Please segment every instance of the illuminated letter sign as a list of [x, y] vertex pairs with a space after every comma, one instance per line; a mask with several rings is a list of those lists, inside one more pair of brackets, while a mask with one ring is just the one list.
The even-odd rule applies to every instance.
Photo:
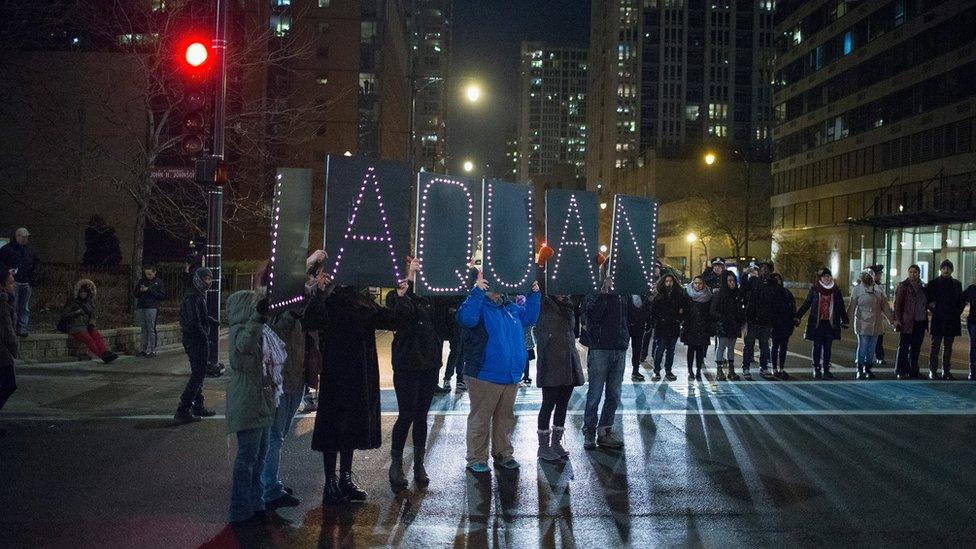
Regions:
[[611, 245], [608, 272], [612, 280], [611, 290], [619, 294], [642, 294], [651, 290], [656, 282], [653, 271], [653, 266], [656, 254], [656, 232], [658, 204], [650, 198], [621, 195], [615, 195], [612, 222]]
[[309, 245], [309, 227], [312, 198], [312, 172], [306, 169], [279, 169], [277, 173], [271, 223], [270, 283], [268, 289], [268, 296], [272, 309], [282, 309], [300, 306], [304, 299], [304, 291], [307, 275], [305, 268], [305, 260]]
[[474, 257], [475, 245], [475, 191], [479, 183], [470, 179], [439, 175], [428, 172], [421, 172], [418, 177], [417, 201], [416, 250], [422, 269], [417, 276], [415, 291], [422, 295], [455, 295], [467, 293], [467, 264]]
[[394, 287], [406, 274], [404, 266], [409, 244], [410, 171], [406, 164], [387, 161], [373, 161], [362, 158], [330, 155], [326, 160], [325, 203], [325, 223], [324, 236], [330, 274], [337, 283], [350, 285]]
[[591, 192], [551, 189], [546, 191], [546, 228], [547, 244], [553, 250], [553, 254], [546, 263], [547, 293], [557, 295], [583, 295], [598, 291], [600, 285], [597, 265], [595, 260], [598, 249], [597, 200], [596, 194]]
[[536, 278], [532, 188], [526, 185], [494, 180], [485, 180], [483, 187], [483, 245], [484, 249], [483, 272], [491, 290], [501, 293], [527, 293]]

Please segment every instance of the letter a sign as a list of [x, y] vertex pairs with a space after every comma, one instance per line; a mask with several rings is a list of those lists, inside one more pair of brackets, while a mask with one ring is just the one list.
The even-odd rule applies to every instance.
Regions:
[[612, 231], [608, 275], [612, 278], [611, 290], [620, 294], [641, 294], [649, 292], [656, 282], [653, 268], [656, 257], [656, 233], [658, 206], [652, 199], [625, 195], [615, 195], [612, 222]]
[[326, 159], [324, 238], [328, 270], [337, 283], [362, 286], [395, 287], [398, 281], [406, 278], [406, 257], [409, 245], [409, 206], [411, 199], [409, 165], [397, 162], [368, 160], [364, 158], [329, 155]]

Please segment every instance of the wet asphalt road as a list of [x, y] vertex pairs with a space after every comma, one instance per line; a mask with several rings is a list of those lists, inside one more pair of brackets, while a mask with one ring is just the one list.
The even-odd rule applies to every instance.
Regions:
[[[566, 445], [573, 455], [566, 464], [539, 464], [535, 457], [538, 389], [524, 389], [519, 396], [515, 447], [522, 469], [478, 478], [464, 470], [465, 395], [436, 397], [428, 445], [429, 488], [394, 496], [387, 485], [388, 436], [382, 449], [357, 453], [354, 472], [371, 497], [368, 504], [321, 507], [322, 457], [309, 449], [313, 417], [301, 417], [284, 449], [282, 476], [303, 502], [298, 508], [280, 510], [278, 523], [237, 533], [225, 526], [233, 444], [226, 436], [221, 418], [181, 427], [169, 425], [170, 405], [182, 382], [182, 357], [175, 351], [152, 363], [127, 358], [107, 367], [84, 363], [28, 366], [19, 369], [21, 389], [0, 416], [10, 435], [0, 440], [0, 547], [541, 547], [972, 546], [976, 536], [971, 503], [976, 492], [976, 384], [965, 382], [914, 382], [876, 381], [810, 381], [803, 356], [792, 356], [789, 363], [795, 381], [631, 383], [627, 378], [618, 424], [628, 445], [623, 451], [582, 451], [580, 431], [584, 387], [577, 390], [571, 405]], [[389, 432], [396, 415], [391, 392], [384, 391], [384, 431]], [[222, 412], [222, 383], [208, 379], [208, 398]]]

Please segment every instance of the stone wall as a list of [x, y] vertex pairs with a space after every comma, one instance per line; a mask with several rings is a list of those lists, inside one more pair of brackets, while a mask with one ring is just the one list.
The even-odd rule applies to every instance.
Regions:
[[[69, 334], [54, 333], [56, 334], [33, 334], [28, 338], [18, 340], [18, 362], [58, 362], [87, 359], [90, 355], [85, 347], [77, 343]], [[136, 327], [124, 327], [126, 328], [100, 330], [111, 350], [121, 354], [137, 354], [140, 341], [140, 330]], [[157, 347], [162, 348], [167, 346], [182, 343], [179, 323], [157, 325]]]

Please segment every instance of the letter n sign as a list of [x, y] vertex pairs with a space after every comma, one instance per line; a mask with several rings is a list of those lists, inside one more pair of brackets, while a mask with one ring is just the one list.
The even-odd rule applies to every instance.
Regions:
[[656, 232], [658, 208], [657, 202], [648, 198], [615, 194], [612, 221], [612, 232], [608, 274], [611, 278], [611, 290], [619, 294], [642, 294], [650, 291], [656, 282], [653, 268], [656, 257]]
[[410, 207], [411, 200], [410, 169], [406, 163], [370, 160], [364, 158], [330, 155], [326, 158], [324, 246], [328, 256], [329, 272], [337, 283], [351, 285], [393, 287], [406, 276], [406, 256], [409, 246]]

